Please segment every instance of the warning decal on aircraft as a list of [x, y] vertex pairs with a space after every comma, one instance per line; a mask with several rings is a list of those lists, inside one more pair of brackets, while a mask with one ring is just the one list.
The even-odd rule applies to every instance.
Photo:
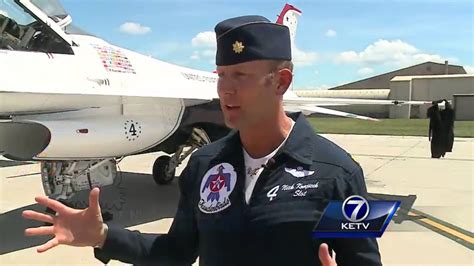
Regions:
[[182, 75], [188, 80], [190, 80], [202, 82], [216, 83], [217, 82], [217, 78], [213, 77], [206, 76], [202, 76], [197, 74], [187, 73], [181, 72]]
[[126, 138], [129, 141], [134, 141], [137, 139], [138, 139], [142, 132], [142, 129], [139, 123], [135, 121], [131, 120], [127, 120], [124, 124], [124, 127]]
[[95, 48], [101, 59], [104, 67], [106, 70], [111, 72], [126, 73], [136, 74], [136, 73], [130, 61], [127, 57], [121, 50], [106, 46], [101, 46], [93, 44], [92, 47]]

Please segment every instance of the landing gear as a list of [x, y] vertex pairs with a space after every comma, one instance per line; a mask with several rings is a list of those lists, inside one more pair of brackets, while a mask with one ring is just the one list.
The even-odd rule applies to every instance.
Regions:
[[[41, 172], [44, 191], [47, 196], [58, 201], [67, 206], [74, 208], [69, 201], [77, 192], [84, 190], [89, 190], [96, 186], [101, 187], [113, 184], [117, 175], [116, 164], [115, 160], [111, 159], [106, 159], [98, 161], [43, 161], [41, 164]], [[108, 221], [112, 220], [113, 216], [112, 212], [104, 211], [102, 215], [104, 221]], [[56, 215], [55, 211], [47, 207], [45, 212], [52, 215]]]
[[157, 158], [153, 166], [153, 177], [156, 183], [161, 185], [168, 184], [172, 181], [175, 176], [175, 169], [171, 169], [169, 172], [170, 168], [170, 163], [171, 157], [169, 156], [162, 156], [158, 158]]
[[100, 187], [113, 184], [117, 174], [115, 159], [104, 159], [97, 161], [43, 161], [41, 164], [41, 171], [43, 187], [45, 194], [57, 200], [69, 200], [76, 192], [84, 190], [89, 190], [96, 186]]
[[[157, 158], [153, 166], [153, 177], [156, 183], [160, 185], [169, 184], [173, 180], [175, 176], [176, 168], [193, 152], [197, 149], [211, 142], [210, 138], [204, 130], [200, 128], [193, 128], [191, 135], [187, 142], [183, 145], [179, 146], [176, 152], [171, 156], [161, 156]], [[186, 150], [185, 149], [186, 146], [190, 146], [190, 148]]]

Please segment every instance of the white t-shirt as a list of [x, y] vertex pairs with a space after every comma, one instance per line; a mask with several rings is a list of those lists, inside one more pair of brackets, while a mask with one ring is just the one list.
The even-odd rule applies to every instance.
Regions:
[[292, 124], [289, 132], [287, 137], [283, 141], [276, 149], [269, 154], [263, 157], [259, 158], [252, 158], [242, 146], [244, 156], [245, 166], [246, 177], [245, 182], [245, 199], [247, 204], [248, 204], [254, 188], [256, 183], [259, 176], [263, 170], [263, 165], [266, 165], [268, 161], [272, 158], [285, 143], [292, 130], [295, 123], [293, 120], [291, 120]]

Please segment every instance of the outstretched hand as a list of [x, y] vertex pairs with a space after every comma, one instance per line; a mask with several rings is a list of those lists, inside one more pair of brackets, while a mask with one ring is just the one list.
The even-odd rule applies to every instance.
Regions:
[[91, 190], [89, 197], [89, 207], [81, 210], [68, 207], [58, 201], [49, 198], [44, 196], [36, 197], [35, 199], [37, 203], [56, 211], [56, 216], [49, 215], [30, 210], [26, 210], [21, 214], [24, 218], [52, 224], [49, 226], [41, 226], [34, 228], [28, 228], [24, 231], [26, 236], [51, 235], [55, 237], [37, 248], [38, 253], [44, 252], [61, 244], [80, 247], [87, 246], [95, 246], [103, 244], [105, 237], [105, 230], [106, 226], [103, 222], [99, 202], [99, 197], [100, 191], [98, 187]]

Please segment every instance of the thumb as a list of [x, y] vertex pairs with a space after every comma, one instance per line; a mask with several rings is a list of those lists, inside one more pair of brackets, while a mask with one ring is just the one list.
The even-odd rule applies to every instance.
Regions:
[[100, 189], [97, 187], [96, 187], [92, 189], [89, 196], [89, 210], [93, 212], [94, 213], [100, 213], [99, 197], [100, 193]]
[[329, 249], [327, 244], [325, 243], [324, 243], [320, 245], [319, 252], [319, 258], [321, 262], [322, 266], [330, 266], [334, 265], [333, 262], [333, 261], [329, 253]]

